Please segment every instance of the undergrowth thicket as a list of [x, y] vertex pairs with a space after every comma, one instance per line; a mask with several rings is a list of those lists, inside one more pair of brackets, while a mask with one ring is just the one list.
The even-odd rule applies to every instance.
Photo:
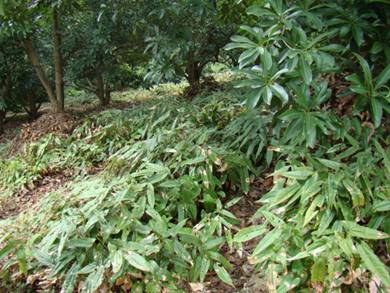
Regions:
[[268, 109], [274, 115], [270, 131], [272, 136], [267, 155], [276, 161], [274, 173], [274, 188], [259, 201], [262, 205], [254, 217], [266, 220], [261, 226], [248, 228], [246, 241], [260, 235], [264, 236], [252, 254], [254, 259], [267, 277], [270, 291], [283, 292], [311, 287], [319, 292], [380, 290], [390, 286], [390, 278], [388, 267], [390, 191], [389, 105], [390, 91], [389, 38], [388, 27], [390, 19], [388, 5], [368, 3], [377, 1], [289, 1], [275, 0], [252, 6], [246, 11], [257, 19], [249, 25], [242, 25], [240, 34], [233, 37], [227, 49], [240, 49], [239, 68], [247, 77], [237, 83], [238, 87], [248, 88], [247, 108]]
[[[164, 289], [180, 290], [182, 281], [203, 282], [209, 270], [214, 270], [225, 283], [234, 285], [228, 273], [231, 266], [219, 250], [226, 243], [232, 249], [240, 249], [242, 243], [260, 237], [250, 261], [266, 281], [269, 292], [308, 292], [313, 289], [322, 292], [385, 292], [390, 286], [389, 265], [390, 197], [389, 82], [390, 78], [389, 15], [386, 5], [373, 1], [288, 1], [276, 0], [249, 7], [250, 21], [225, 49], [239, 51], [239, 79], [235, 84], [240, 90], [225, 90], [212, 94], [206, 92], [190, 102], [167, 98], [147, 101], [127, 111], [108, 111], [87, 119], [68, 139], [62, 139], [51, 135], [28, 147], [25, 154], [0, 162], [0, 187], [12, 194], [27, 183], [38, 179], [49, 171], [73, 170], [76, 179], [69, 187], [47, 197], [41, 205], [41, 210], [2, 222], [3, 237], [0, 258], [5, 261], [0, 272], [6, 286], [14, 286], [27, 275], [39, 275], [68, 293], [76, 287], [85, 292], [94, 292], [99, 286], [127, 288], [130, 279], [133, 292], [160, 292]], [[274, 188], [259, 199], [260, 208], [253, 217], [253, 225], [233, 234], [237, 219], [227, 210], [250, 190], [251, 179], [267, 170], [272, 170]], [[91, 167], [99, 167], [100, 173], [91, 176], [84, 172]]]
[[[63, 292], [71, 292], [77, 281], [83, 281], [83, 292], [94, 292], [104, 281], [112, 286], [121, 282], [126, 276], [142, 272], [146, 275], [132, 286], [150, 292], [159, 292], [163, 287], [178, 288], [181, 280], [203, 281], [208, 270], [214, 268], [225, 282], [231, 282], [226, 270], [230, 267], [229, 262], [217, 251], [231, 232], [229, 228], [238, 221], [226, 208], [237, 202], [238, 190], [249, 192], [250, 176], [256, 173], [251, 162], [243, 153], [237, 150], [238, 129], [246, 124], [251, 125], [256, 118], [240, 111], [239, 101], [234, 97], [225, 103], [225, 93], [200, 98], [194, 103], [179, 102], [173, 98], [151, 101], [127, 111], [113, 110], [88, 119], [66, 140], [51, 135], [29, 146], [25, 155], [3, 162], [2, 170], [13, 176], [4, 177], [3, 186], [14, 181], [13, 188], [19, 188], [23, 184], [39, 177], [41, 172], [50, 168], [57, 171], [71, 168], [79, 174], [70, 191], [59, 191], [46, 199], [39, 212], [27, 215], [19, 226], [10, 219], [1, 226], [4, 234], [2, 242], [9, 241], [0, 253], [2, 257], [11, 252], [15, 255], [4, 264], [2, 271], [3, 280], [17, 280], [21, 275], [14, 275], [15, 263], [19, 266], [20, 274], [31, 274], [47, 268], [50, 272], [47, 277], [61, 278]], [[103, 171], [98, 175], [89, 176], [81, 173], [89, 167], [102, 165]]]

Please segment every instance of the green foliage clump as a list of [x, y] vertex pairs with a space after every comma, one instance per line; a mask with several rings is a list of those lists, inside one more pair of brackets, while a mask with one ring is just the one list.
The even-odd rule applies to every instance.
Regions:
[[[126, 111], [112, 110], [88, 119], [68, 140], [50, 136], [30, 146], [24, 161], [20, 158], [10, 160], [8, 164], [24, 164], [22, 178], [31, 178], [25, 167], [36, 165], [48, 166], [59, 169], [72, 168], [76, 171], [103, 164], [102, 174], [91, 176], [82, 173], [60, 201], [56, 193], [45, 199], [39, 212], [27, 214], [28, 226], [19, 225], [16, 230], [5, 223], [1, 227], [5, 236], [1, 241], [9, 244], [3, 246], [0, 254], [3, 258], [10, 255], [1, 272], [3, 278], [11, 282], [13, 270], [17, 267], [20, 273], [28, 275], [45, 270], [50, 270], [49, 278], [57, 278], [59, 286], [66, 292], [70, 292], [81, 282], [84, 292], [93, 292], [103, 284], [112, 287], [131, 275], [134, 285], [147, 292], [159, 292], [162, 288], [179, 289], [182, 280], [203, 281], [208, 271], [214, 267], [225, 282], [232, 283], [226, 271], [231, 265], [218, 250], [231, 236], [231, 228], [238, 220], [226, 209], [237, 202], [226, 190], [227, 183], [236, 192], [248, 192], [251, 175], [256, 174], [249, 159], [242, 153], [231, 147], [236, 139], [233, 134], [227, 139], [226, 131], [232, 128], [231, 122], [243, 114], [235, 110], [237, 101], [233, 98], [231, 103], [222, 103], [221, 96], [201, 98], [191, 105], [171, 99], [150, 102]], [[228, 115], [223, 124], [219, 124], [221, 115]], [[8, 167], [9, 172], [19, 172], [14, 168]], [[14, 181], [20, 187], [24, 182]], [[211, 117], [206, 122], [202, 117]], [[12, 173], [7, 180], [12, 181]]]
[[[388, 51], [388, 47], [380, 45], [385, 38], [389, 42], [389, 35], [382, 32], [389, 22], [388, 6], [381, 4], [371, 4], [366, 1], [289, 1], [277, 0], [251, 6], [247, 11], [256, 20], [254, 25], [242, 25], [241, 34], [232, 37], [232, 42], [226, 46], [228, 50], [240, 49], [239, 69], [246, 77], [237, 83], [237, 87], [249, 89], [245, 104], [252, 111], [270, 111], [274, 114], [271, 123], [269, 143], [265, 156], [268, 163], [274, 162], [274, 188], [259, 200], [261, 207], [253, 218], [256, 222], [261, 221], [261, 225], [248, 228], [237, 235], [234, 240], [239, 244], [259, 236], [263, 236], [253, 252], [253, 260], [267, 279], [270, 291], [283, 292], [311, 288], [333, 292], [347, 288], [354, 292], [370, 286], [384, 289], [390, 286], [390, 273], [378, 255], [388, 253], [390, 233], [389, 200], [389, 164], [390, 152], [388, 136], [389, 92], [390, 69], [388, 54], [377, 54]], [[342, 115], [334, 110], [334, 104], [342, 103], [342, 97], [352, 96], [349, 115]], [[342, 93], [331, 81], [331, 76], [348, 85]]]

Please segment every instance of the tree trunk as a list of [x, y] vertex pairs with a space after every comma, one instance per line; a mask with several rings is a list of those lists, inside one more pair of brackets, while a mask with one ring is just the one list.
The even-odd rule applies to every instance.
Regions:
[[55, 84], [56, 90], [57, 112], [64, 112], [64, 93], [63, 70], [63, 63], [61, 49], [61, 35], [59, 27], [58, 11], [55, 7], [53, 10], [52, 34], [53, 42], [53, 56], [55, 71]]
[[34, 119], [38, 118], [38, 111], [40, 107], [40, 104], [37, 103], [37, 98], [34, 92], [33, 91], [29, 91], [28, 93], [27, 91], [27, 106], [25, 109], [25, 110], [29, 116], [29, 118], [32, 120], [36, 120]]
[[104, 94], [104, 98], [105, 106], [109, 105], [111, 101], [111, 89], [106, 83]]
[[189, 84], [189, 88], [187, 92], [187, 97], [192, 97], [199, 93], [200, 87], [200, 82], [201, 74], [203, 69], [199, 62], [195, 61], [193, 53], [190, 53], [188, 59], [186, 69], [186, 78]]
[[105, 106], [104, 103], [104, 82], [102, 74], [99, 72], [97, 72], [96, 77], [96, 94], [99, 100], [101, 106]]
[[202, 73], [203, 69], [203, 65], [199, 62], [195, 60], [195, 56], [194, 52], [190, 52], [188, 55], [187, 60], [187, 64], [185, 74], [186, 72], [186, 78], [189, 84], [189, 87], [186, 93], [187, 97], [191, 98], [195, 96], [199, 93], [200, 87], [200, 80]]
[[[3, 84], [2, 88], [0, 88], [0, 99], [4, 99], [3, 100], [5, 103], [5, 99], [9, 96], [11, 89], [12, 86], [11, 81], [11, 75], [9, 74], [7, 74]], [[1, 135], [4, 131], [4, 124], [6, 116], [6, 108], [2, 108], [4, 109], [0, 109], [0, 133]]]
[[99, 71], [97, 71], [96, 76], [96, 94], [99, 100], [101, 106], [104, 107], [108, 105], [109, 105], [111, 98], [111, 90], [109, 86], [104, 84], [104, 79], [102, 73]]
[[37, 75], [49, 98], [52, 108], [52, 109], [55, 113], [57, 110], [57, 102], [55, 94], [51, 86], [50, 81], [47, 76], [39, 59], [38, 55], [33, 46], [31, 38], [27, 38], [23, 40], [23, 44], [27, 54], [35, 70]]
[[5, 120], [6, 112], [5, 110], [0, 110], [0, 135], [4, 133], [4, 124]]

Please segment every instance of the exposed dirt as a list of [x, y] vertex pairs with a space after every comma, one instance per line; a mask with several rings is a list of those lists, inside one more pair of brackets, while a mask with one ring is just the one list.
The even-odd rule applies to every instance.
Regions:
[[328, 76], [329, 82], [329, 86], [332, 91], [332, 95], [329, 106], [331, 108], [340, 116], [352, 116], [353, 107], [355, 102], [356, 96], [352, 92], [348, 91], [350, 83], [344, 80], [347, 74], [332, 74]]
[[13, 139], [17, 134], [21, 126], [25, 124], [25, 123], [29, 123], [30, 121], [27, 115], [12, 115], [6, 119], [4, 127], [4, 133], [0, 135], [0, 144], [8, 141]]
[[16, 194], [9, 198], [3, 199], [3, 202], [0, 202], [0, 219], [5, 219], [10, 217], [15, 216], [24, 211], [33, 207], [37, 203], [46, 195], [50, 192], [57, 190], [62, 187], [71, 180], [72, 176], [71, 172], [62, 172], [60, 173], [56, 173], [45, 176], [42, 180], [38, 182], [29, 188], [25, 188], [20, 191]]
[[106, 107], [94, 104], [85, 104], [75, 107], [69, 106], [66, 113], [53, 114], [46, 108], [41, 111], [39, 118], [32, 122], [27, 119], [18, 117], [18, 119], [13, 118], [7, 120], [5, 127], [5, 133], [0, 136], [0, 143], [5, 143], [8, 139], [12, 141], [8, 150], [8, 155], [13, 155], [19, 153], [25, 144], [36, 141], [50, 133], [63, 137], [67, 137], [72, 134], [74, 129], [84, 121], [85, 116], [91, 115], [109, 109], [125, 109], [134, 105], [134, 102], [113, 101], [111, 104]]

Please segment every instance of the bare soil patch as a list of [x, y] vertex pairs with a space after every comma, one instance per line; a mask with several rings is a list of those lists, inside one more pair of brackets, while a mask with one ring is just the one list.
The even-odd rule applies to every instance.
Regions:
[[25, 144], [36, 141], [50, 133], [66, 138], [72, 134], [74, 129], [83, 123], [85, 117], [103, 111], [111, 109], [126, 109], [134, 105], [133, 101], [114, 101], [106, 107], [94, 104], [82, 104], [75, 107], [68, 107], [66, 113], [51, 114], [47, 108], [41, 110], [39, 118], [34, 121], [30, 121], [26, 118], [22, 118], [16, 117], [6, 122], [4, 135], [0, 135], [0, 143], [3, 143], [11, 139], [11, 144], [8, 150], [8, 155], [14, 155], [20, 152]]
[[60, 172], [62, 173], [57, 173], [46, 176], [40, 181], [30, 188], [25, 188], [20, 191], [16, 194], [9, 198], [4, 199], [3, 202], [0, 202], [0, 219], [4, 219], [15, 216], [26, 210], [31, 208], [40, 201], [40, 199], [47, 195], [47, 194], [51, 192], [59, 189], [64, 186], [71, 180], [72, 176], [71, 172]]

